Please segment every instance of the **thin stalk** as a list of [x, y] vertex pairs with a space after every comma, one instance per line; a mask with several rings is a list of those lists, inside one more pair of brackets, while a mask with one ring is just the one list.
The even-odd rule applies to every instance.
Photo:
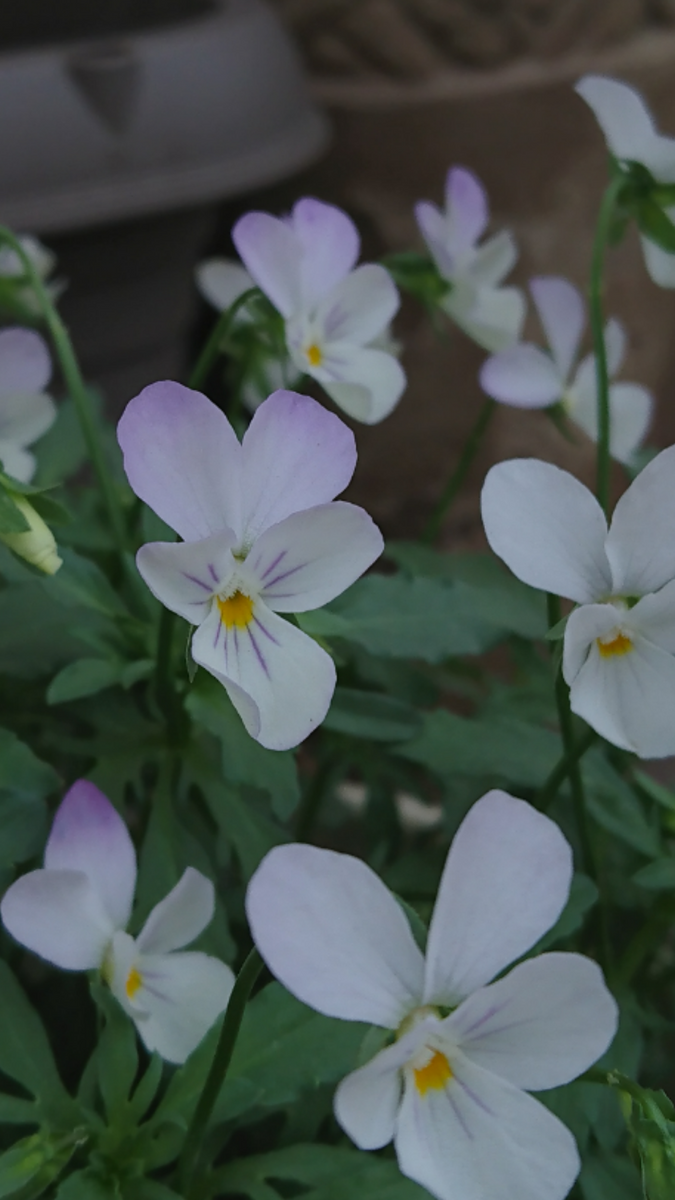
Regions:
[[229, 332], [237, 314], [259, 290], [253, 286], [237, 297], [231, 305], [221, 313], [208, 338], [189, 377], [188, 386], [194, 389], [199, 389], [207, 378], [220, 352], [222, 344]]
[[209, 1073], [188, 1129], [178, 1165], [180, 1193], [187, 1198], [191, 1193], [190, 1186], [204, 1136], [211, 1116], [229, 1067], [250, 993], [264, 965], [255, 946], [247, 956], [236, 979], [225, 1013], [219, 1039]]
[[175, 681], [172, 666], [172, 654], [176, 620], [176, 616], [170, 609], [162, 608], [158, 629], [155, 677], [155, 690], [158, 704], [166, 719], [169, 746], [175, 747], [181, 741], [182, 727], [182, 712], [175, 686]]
[[603, 300], [603, 280], [604, 260], [617, 198], [623, 184], [622, 177], [617, 177], [608, 186], [602, 200], [594, 238], [589, 289], [590, 317], [595, 359], [597, 395], [597, 497], [605, 513], [609, 514], [610, 456], [610, 444], [611, 426], [609, 392], [609, 381], [604, 329]]
[[491, 398], [487, 398], [482, 407], [466, 442], [459, 461], [449, 478], [433, 513], [423, 531], [422, 540], [428, 544], [435, 542], [439, 534], [444, 520], [466, 477], [476, 455], [496, 408], [496, 402]]
[[127, 540], [124, 516], [93, 420], [86, 388], [68, 332], [50, 298], [38, 273], [17, 238], [5, 226], [0, 226], [0, 241], [10, 245], [21, 261], [39, 302], [42, 314], [53, 342], [67, 388], [73, 400], [86, 446], [101, 489], [116, 547], [121, 554], [125, 553]]
[[581, 738], [575, 742], [571, 756], [563, 755], [533, 799], [533, 806], [542, 812], [546, 812], [554, 800], [564, 780], [569, 777], [572, 765], [579, 762], [597, 738], [595, 731], [588, 728]]

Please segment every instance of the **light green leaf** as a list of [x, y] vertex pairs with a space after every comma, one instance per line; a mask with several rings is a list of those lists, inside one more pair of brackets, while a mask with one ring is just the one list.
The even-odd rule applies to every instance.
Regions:
[[118, 661], [108, 660], [92, 657], [79, 659], [67, 665], [54, 677], [47, 691], [47, 702], [52, 705], [63, 703], [98, 693], [120, 682], [124, 665]]
[[400, 700], [374, 692], [342, 687], [337, 687], [328, 714], [324, 721], [324, 728], [351, 736], [385, 742], [406, 740], [421, 732], [422, 719], [414, 708]]
[[51, 1185], [65, 1167], [75, 1151], [80, 1134], [51, 1134], [45, 1131], [41, 1131], [15, 1143], [11, 1148], [0, 1155], [0, 1200], [20, 1194], [21, 1200], [32, 1200], [42, 1194]]

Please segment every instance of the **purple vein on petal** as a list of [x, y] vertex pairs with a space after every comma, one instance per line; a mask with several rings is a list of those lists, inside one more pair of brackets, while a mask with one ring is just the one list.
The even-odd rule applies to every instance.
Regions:
[[482, 1111], [491, 1116], [495, 1115], [492, 1109], [468, 1086], [464, 1080], [456, 1076], [457, 1080], [459, 1084], [470, 1098]]
[[467, 1028], [462, 1033], [462, 1039], [468, 1037], [494, 1016], [505, 1009], [511, 1001], [507, 1001], [502, 1004], [497, 1004], [488, 1009], [482, 1016], [478, 1018]]
[[184, 571], [180, 571], [185, 579], [195, 584], [210, 594], [212, 594], [213, 590], [212, 587], [195, 576]]
[[445, 1093], [456, 1118], [465, 1135], [470, 1141], [474, 1141], [474, 1135], [469, 1128], [456, 1103], [456, 1102], [447, 1088]]
[[[287, 554], [288, 550], [282, 550], [264, 572], [261, 577], [261, 581], [264, 582], [269, 574], [274, 571], [281, 561]], [[259, 559], [254, 566], [257, 567]]]
[[215, 637], [213, 644], [214, 651], [218, 645], [223, 627], [222, 621], [218, 621]]
[[219, 583], [219, 577], [217, 573], [213, 564], [208, 562], [208, 569], [210, 573], [211, 577], [215, 583]]
[[270, 675], [268, 667], [260, 648], [253, 634], [251, 627], [249, 625], [248, 630], [249, 637], [257, 658], [267, 678], [270, 679]]
[[278, 640], [262, 623], [256, 614], [254, 617], [254, 622], [262, 632], [272, 643], [278, 646], [279, 644]]
[[265, 586], [265, 591], [267, 592], [278, 583], [288, 578], [309, 565], [306, 563], [301, 563], [278, 575], [273, 579], [268, 582]]

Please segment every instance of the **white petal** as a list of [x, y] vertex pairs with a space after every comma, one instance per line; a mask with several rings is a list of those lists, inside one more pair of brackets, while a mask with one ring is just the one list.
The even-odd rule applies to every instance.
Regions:
[[605, 985], [601, 970], [594, 961], [576, 954], [548, 953], [520, 964], [505, 977], [473, 994], [443, 1022], [444, 1029], [472, 1062], [521, 1088], [538, 1091], [563, 1085], [580, 1075], [602, 1056], [612, 1042], [617, 1029], [618, 1011], [616, 1003]]
[[168, 381], [150, 385], [129, 402], [118, 426], [118, 439], [123, 452], [125, 470], [133, 491], [186, 541], [198, 540], [229, 527], [239, 533], [241, 447], [225, 415], [205, 396], [174, 382]]
[[604, 335], [608, 372], [610, 378], [617, 374], [621, 367], [625, 356], [627, 339], [625, 329], [621, 322], [614, 318], [610, 318], [606, 323]]
[[609, 149], [617, 158], [645, 162], [645, 154], [656, 135], [652, 117], [642, 97], [635, 89], [617, 80], [601, 76], [589, 75], [582, 78], [574, 88], [592, 109], [605, 136]]
[[394, 1138], [400, 1169], [441, 1200], [564, 1200], [578, 1173], [580, 1165], [576, 1144], [570, 1131], [540, 1103], [516, 1087], [460, 1058], [452, 1063], [455, 1077], [445, 1089], [430, 1089], [423, 1097], [408, 1078]]
[[227, 1006], [234, 982], [233, 972], [228, 966], [212, 957], [197, 951], [164, 955], [141, 955], [137, 961], [142, 984], [134, 998], [141, 1011], [134, 1017], [139, 1034], [149, 1052], [156, 1052], [167, 1061], [180, 1064], [186, 1060]]
[[448, 244], [449, 230], [445, 215], [432, 202], [422, 201], [416, 204], [414, 210], [417, 223], [431, 256], [435, 262], [440, 273], [445, 279], [452, 280], [457, 264], [456, 260]]
[[265, 531], [256, 542], [245, 564], [259, 582], [262, 598], [272, 610], [280, 612], [303, 612], [322, 606], [343, 592], [377, 559], [384, 549], [382, 535], [364, 509], [344, 502], [336, 501], [291, 516]]
[[0, 904], [0, 914], [6, 928], [15, 939], [34, 953], [63, 969], [72, 970], [88, 970], [101, 966], [107, 946], [114, 932], [114, 926], [90, 880], [83, 872], [71, 870], [37, 870], [21, 877], [7, 890]]
[[630, 611], [630, 626], [641, 633], [650, 641], [671, 653], [675, 653], [675, 580], [657, 592], [643, 597]]
[[402, 1094], [401, 1068], [411, 1059], [419, 1045], [419, 1033], [416, 1029], [404, 1035], [379, 1053], [369, 1062], [343, 1079], [335, 1092], [334, 1107], [336, 1119], [354, 1143], [362, 1150], [378, 1150], [394, 1138], [397, 1114]]
[[179, 881], [163, 900], [152, 909], [137, 940], [138, 950], [144, 954], [164, 954], [181, 948], [192, 942], [210, 922], [214, 914], [215, 896], [213, 883], [197, 870], [188, 866]]
[[[642, 442], [649, 427], [653, 404], [651, 393], [647, 389], [633, 383], [615, 383], [610, 385], [609, 395], [610, 407], [610, 454], [619, 462], [629, 462]], [[593, 441], [597, 441], [598, 416], [594, 358], [590, 355], [580, 366], [573, 390], [568, 397], [568, 415]]]
[[406, 387], [406, 376], [397, 358], [382, 350], [336, 343], [327, 348], [324, 376], [320, 380], [329, 396], [350, 416], [367, 424], [376, 424], [389, 415], [397, 405]]
[[46, 388], [52, 373], [50, 354], [46, 342], [37, 332], [26, 328], [13, 327], [0, 331], [0, 398], [14, 394], [23, 394], [40, 393]]
[[376, 264], [367, 264], [357, 268], [325, 297], [316, 310], [315, 320], [321, 331], [320, 340], [326, 343], [345, 342], [360, 346], [365, 345], [381, 334], [391, 321], [399, 307], [400, 299], [395, 284], [385, 268]]
[[530, 281], [530, 290], [559, 374], [564, 381], [568, 378], [577, 355], [585, 322], [585, 307], [580, 292], [566, 279], [558, 277], [538, 277]]
[[148, 543], [139, 550], [136, 561], [139, 572], [149, 588], [160, 602], [195, 626], [201, 624], [211, 610], [214, 593], [225, 589], [235, 567], [235, 561], [231, 552], [235, 539], [231, 529], [198, 541], [178, 543]]
[[[243, 266], [235, 260], [215, 258], [203, 262], [196, 268], [196, 279], [200, 292], [219, 312], [229, 309], [236, 299], [255, 285], [253, 279]], [[242, 310], [241, 319], [251, 320]]]
[[663, 451], [644, 468], [618, 502], [614, 512], [606, 545], [607, 555], [612, 567], [614, 595], [640, 596], [657, 590], [675, 577], [675, 538], [671, 535], [675, 525], [675, 446]]
[[356, 463], [356, 448], [354, 435], [340, 419], [311, 398], [288, 391], [277, 391], [257, 409], [243, 440], [244, 539], [250, 546], [264, 529], [276, 524], [293, 513], [332, 501], [350, 482]]
[[457, 288], [444, 299], [441, 305], [463, 330], [478, 344], [490, 352], [497, 352], [513, 344], [520, 337], [526, 313], [525, 297], [521, 290], [513, 287], [503, 288], [478, 287], [470, 305], [462, 298], [461, 289]]
[[251, 212], [240, 218], [232, 229], [232, 240], [245, 266], [255, 282], [265, 294], [277, 310], [286, 318], [302, 306], [301, 269], [302, 247], [295, 232], [289, 223], [264, 212]]
[[384, 884], [364, 862], [350, 856], [306, 845], [277, 846], [266, 856], [249, 883], [246, 901], [247, 916], [256, 945], [273, 974], [301, 1001], [327, 1015], [396, 1029], [404, 1017], [421, 1001], [424, 963], [403, 911]]
[[311, 198], [304, 198], [295, 203], [290, 222], [301, 249], [301, 289], [303, 305], [310, 306], [331, 290], [352, 271], [359, 255], [360, 241], [356, 227], [347, 214], [337, 207]]
[[[254, 605], [252, 622], [245, 628], [225, 627], [216, 606], [194, 635], [192, 645], [194, 659], [227, 685], [234, 684], [235, 690], [230, 696], [249, 732], [263, 745], [271, 749], [288, 749], [301, 743], [324, 719], [334, 691], [336, 676], [333, 660], [313, 639], [272, 611], [259, 599]], [[241, 691], [245, 699], [243, 707], [238, 702]]]
[[33, 454], [11, 442], [0, 440], [0, 462], [5, 473], [22, 483], [29, 483], [34, 476], [37, 464]]
[[[675, 254], [668, 252], [647, 237], [642, 236], [641, 241], [647, 270], [651, 278], [658, 286], [669, 289], [675, 288]], [[667, 212], [672, 221], [673, 210], [669, 208]]]
[[537, 408], [549, 406], [561, 398], [564, 388], [564, 381], [550, 357], [538, 347], [529, 343], [522, 343], [501, 351], [486, 360], [481, 369], [479, 377], [481, 387], [490, 396], [503, 403], [524, 408]]
[[493, 550], [521, 580], [533, 586], [583, 603], [612, 592], [612, 579], [605, 549], [606, 523], [604, 515], [592, 493], [570, 474], [550, 464], [535, 460], [520, 459], [499, 463], [488, 472], [482, 494], [482, 516], [487, 538]]
[[512, 234], [508, 231], [504, 230], [488, 240], [477, 250], [471, 264], [471, 276], [475, 283], [481, 287], [496, 288], [515, 265], [518, 257], [518, 250]]
[[0, 439], [24, 447], [30, 445], [41, 437], [51, 426], [56, 418], [57, 412], [56, 406], [52, 398], [44, 392], [9, 392], [0, 396]]
[[570, 613], [565, 629], [563, 656], [563, 676], [570, 687], [586, 661], [590, 648], [596, 639], [605, 637], [622, 624], [625, 614], [616, 604], [586, 604]]
[[69, 789], [56, 812], [45, 851], [44, 864], [49, 870], [82, 872], [88, 877], [116, 928], [124, 928], [130, 917], [136, 881], [136, 855], [127, 826], [110, 802], [95, 785], [85, 780], [79, 780]]
[[454, 1004], [494, 978], [497, 973], [523, 954], [555, 923], [567, 900], [572, 874], [572, 852], [558, 825], [526, 803], [500, 791], [491, 791], [474, 805], [458, 829], [447, 858], [429, 930], [425, 986], [425, 1003], [445, 1005]]

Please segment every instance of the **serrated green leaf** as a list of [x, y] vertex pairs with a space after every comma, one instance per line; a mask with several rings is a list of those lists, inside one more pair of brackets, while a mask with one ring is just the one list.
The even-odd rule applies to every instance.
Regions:
[[43, 799], [59, 787], [59, 778], [53, 767], [37, 758], [33, 751], [11, 731], [0, 728], [0, 791], [5, 791], [29, 800]]
[[54, 678], [48, 687], [46, 696], [48, 704], [55, 705], [96, 694], [120, 682], [124, 665], [118, 661], [93, 658], [80, 658], [63, 668]]
[[77, 1117], [74, 1103], [68, 1095], [60, 1079], [42, 1023], [24, 995], [9, 967], [0, 961], [0, 1053], [0, 1071], [21, 1084], [38, 1101], [42, 1112], [53, 1116], [56, 1121], [68, 1123]]
[[346, 1147], [298, 1144], [284, 1149], [237, 1160], [220, 1169], [209, 1183], [211, 1194], [217, 1189], [230, 1193], [243, 1193], [254, 1198], [264, 1195], [259, 1188], [270, 1180], [279, 1180], [289, 1184], [300, 1184], [313, 1190], [302, 1193], [316, 1200], [342, 1200], [354, 1196], [375, 1200], [428, 1200], [428, 1193], [402, 1175], [394, 1161], [374, 1157]]

